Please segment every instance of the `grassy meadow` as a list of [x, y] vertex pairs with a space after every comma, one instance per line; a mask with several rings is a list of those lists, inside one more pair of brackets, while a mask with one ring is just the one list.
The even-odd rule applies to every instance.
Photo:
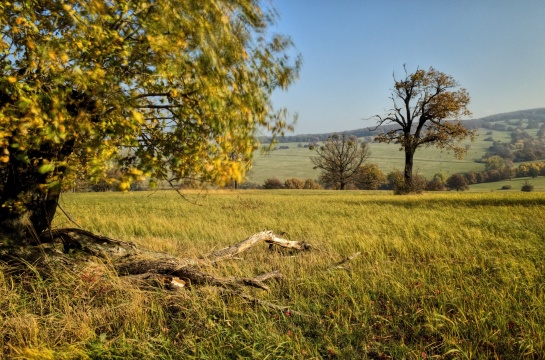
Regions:
[[[192, 257], [235, 243], [263, 229], [274, 230], [293, 240], [305, 240], [315, 246], [313, 251], [300, 253], [257, 247], [240, 257], [203, 270], [219, 275], [248, 276], [280, 269], [285, 279], [271, 285], [270, 293], [250, 288], [247, 293], [301, 313], [279, 312], [246, 302], [242, 298], [224, 294], [210, 286], [165, 295], [159, 290], [144, 291], [124, 284], [105, 266], [90, 265], [84, 271], [67, 269], [48, 278], [26, 277], [0, 272], [0, 342], [6, 357], [43, 359], [98, 358], [168, 358], [337, 359], [437, 359], [541, 358], [545, 352], [545, 200], [542, 193], [501, 192], [441, 193], [393, 197], [389, 192], [285, 190], [281, 191], [218, 191], [187, 194], [197, 205], [184, 201], [174, 192], [91, 193], [63, 194], [60, 205], [83, 228], [112, 237], [133, 241], [141, 247]], [[358, 251], [362, 255], [348, 263], [349, 270], [333, 269], [329, 266]], [[75, 226], [60, 212], [54, 222], [55, 226]]]

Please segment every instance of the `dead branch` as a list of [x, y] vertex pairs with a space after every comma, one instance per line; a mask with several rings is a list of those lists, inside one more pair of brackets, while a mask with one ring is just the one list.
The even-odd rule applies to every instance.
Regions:
[[203, 259], [213, 262], [216, 262], [232, 258], [241, 253], [244, 252], [262, 242], [286, 248], [298, 250], [311, 250], [311, 245], [303, 241], [303, 242], [287, 240], [277, 236], [271, 231], [263, 231], [253, 235], [238, 243], [220, 250], [215, 251], [205, 255]]
[[[255, 287], [268, 291], [269, 287], [265, 283], [270, 280], [282, 278], [282, 273], [275, 271], [249, 278], [239, 277], [219, 277], [200, 271], [197, 266], [232, 258], [262, 242], [287, 248], [299, 250], [307, 250], [312, 247], [304, 242], [290, 241], [277, 236], [271, 231], [264, 231], [253, 235], [241, 242], [221, 250], [210, 253], [200, 260], [176, 257], [165, 253], [149, 251], [137, 248], [135, 244], [94, 234], [85, 230], [75, 228], [55, 229], [43, 235], [41, 239], [42, 243], [53, 243], [59, 240], [64, 246], [64, 252], [73, 251], [81, 251], [87, 254], [101, 259], [110, 263], [117, 273], [131, 281], [147, 286], [160, 286], [168, 289], [177, 290], [188, 286], [199, 285], [208, 285], [217, 286], [225, 289], [240, 290], [243, 286]], [[57, 251], [57, 255], [63, 252]]]
[[299, 251], [312, 249], [308, 243], [283, 239], [270, 231], [263, 231], [253, 235], [238, 243], [220, 250], [212, 252], [200, 259], [182, 258], [167, 254], [140, 249], [132, 243], [94, 234], [86, 230], [73, 228], [50, 230], [41, 236], [37, 245], [24, 247], [0, 246], [0, 261], [4, 262], [23, 269], [29, 264], [45, 272], [57, 263], [66, 268], [78, 269], [81, 265], [82, 257], [77, 254], [84, 254], [84, 261], [89, 261], [108, 264], [121, 278], [144, 289], [159, 288], [175, 291], [179, 291], [188, 287], [205, 285], [218, 287], [222, 290], [236, 295], [250, 302], [278, 311], [284, 311], [288, 314], [303, 315], [288, 308], [255, 298], [242, 292], [243, 287], [252, 287], [269, 291], [268, 281], [280, 279], [282, 275], [278, 270], [252, 277], [220, 277], [201, 271], [198, 266], [233, 258], [242, 253], [263, 242], [271, 245]]
[[329, 267], [328, 270], [335, 269], [340, 269], [349, 270], [349, 267], [343, 266], [345, 264], [361, 255], [361, 252], [357, 252], [347, 257], [341, 261]]

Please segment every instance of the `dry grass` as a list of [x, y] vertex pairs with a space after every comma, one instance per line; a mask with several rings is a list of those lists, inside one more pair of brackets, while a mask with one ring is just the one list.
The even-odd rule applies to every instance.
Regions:
[[[295, 316], [265, 309], [207, 287], [165, 297], [161, 292], [145, 292], [122, 283], [105, 265], [86, 269], [55, 269], [50, 278], [40, 278], [29, 263], [25, 278], [4, 273], [0, 280], [0, 307], [4, 352], [12, 357], [35, 358], [194, 358], [416, 358], [436, 356], [442, 358], [537, 358], [545, 352], [545, 201], [539, 194], [505, 193], [483, 194], [428, 194], [421, 196], [395, 196], [377, 193], [318, 191], [212, 191], [195, 206], [178, 198], [173, 192], [143, 193], [65, 194], [61, 204], [82, 227], [105, 235], [134, 241], [140, 246], [186, 256], [197, 256], [214, 248], [231, 244], [265, 228], [285, 233], [288, 238], [310, 241], [317, 250], [299, 254], [258, 248], [245, 255], [243, 260], [226, 262], [216, 268], [206, 269], [218, 274], [249, 275], [279, 269], [287, 278], [272, 286], [270, 293], [251, 291], [257, 297], [291, 307], [309, 316]], [[363, 255], [351, 262], [351, 271], [328, 270], [329, 265], [359, 250]], [[60, 214], [54, 222], [59, 226], [74, 226]]]

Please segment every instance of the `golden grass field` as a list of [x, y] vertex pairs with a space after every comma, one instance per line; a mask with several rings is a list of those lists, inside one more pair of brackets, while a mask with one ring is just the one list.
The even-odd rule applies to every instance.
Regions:
[[[271, 286], [271, 292], [249, 289], [251, 295], [292, 309], [304, 315], [300, 316], [253, 305], [238, 297], [222, 294], [216, 288], [196, 288], [175, 294], [141, 290], [126, 285], [110, 272], [107, 264], [77, 272], [67, 269], [48, 279], [0, 272], [0, 343], [7, 358], [59, 359], [82, 358], [110, 359], [127, 358], [292, 359], [411, 359], [434, 358], [443, 359], [542, 358], [545, 351], [545, 199], [542, 193], [503, 192], [453, 193], [395, 196], [388, 192], [287, 190], [286, 191], [213, 191], [186, 195], [198, 205], [187, 202], [171, 191], [116, 193], [82, 193], [62, 195], [61, 206], [81, 227], [106, 236], [133, 241], [141, 247], [192, 257], [232, 244], [266, 228], [273, 230], [292, 240], [305, 240], [315, 246], [313, 251], [300, 253], [257, 247], [240, 257], [205, 270], [218, 275], [250, 276], [279, 269], [286, 277]], [[362, 254], [348, 264], [351, 270], [329, 269], [331, 265], [358, 251]], [[58, 226], [75, 226], [60, 212], [54, 222]]]

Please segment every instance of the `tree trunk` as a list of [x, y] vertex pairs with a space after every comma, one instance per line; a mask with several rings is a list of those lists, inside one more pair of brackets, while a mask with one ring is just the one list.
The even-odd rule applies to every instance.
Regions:
[[[2, 187], [0, 203], [0, 225], [5, 233], [22, 234], [22, 228], [29, 223], [37, 236], [49, 227], [56, 210], [60, 192], [52, 189], [46, 190], [40, 190], [40, 185], [44, 184], [46, 180], [46, 175], [40, 173], [36, 167], [15, 163], [9, 166]], [[27, 224], [22, 221], [22, 218], [28, 218]], [[17, 207], [24, 205], [26, 209], [21, 209]]]
[[414, 155], [415, 151], [411, 148], [405, 148], [405, 157], [404, 180], [404, 188], [405, 186], [404, 192], [412, 192], [413, 190], [413, 171]]
[[[0, 229], [5, 233], [14, 235], [24, 241], [30, 238], [37, 238], [44, 230], [48, 229], [55, 214], [61, 189], [60, 185], [65, 169], [59, 166], [55, 170], [58, 181], [57, 186], [49, 186], [48, 181], [49, 172], [40, 171], [41, 165], [63, 160], [73, 152], [74, 140], [69, 140], [61, 145], [53, 144], [43, 144], [40, 149], [29, 153], [12, 153], [9, 164], [0, 172]], [[19, 158], [41, 159], [37, 164], [31, 164], [24, 160], [19, 160]]]

